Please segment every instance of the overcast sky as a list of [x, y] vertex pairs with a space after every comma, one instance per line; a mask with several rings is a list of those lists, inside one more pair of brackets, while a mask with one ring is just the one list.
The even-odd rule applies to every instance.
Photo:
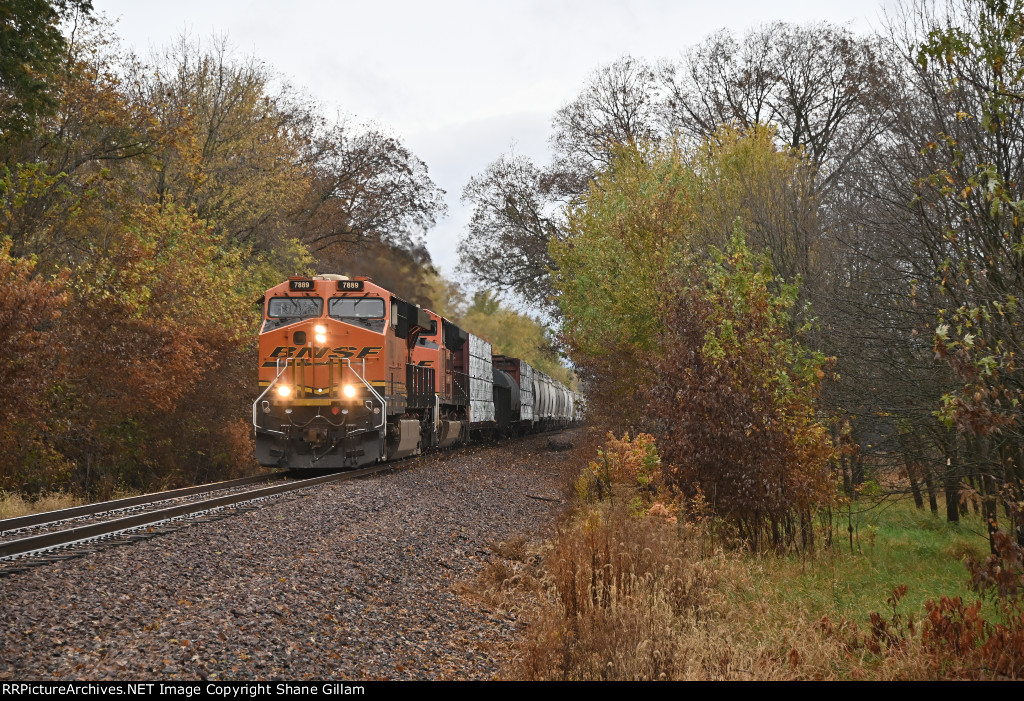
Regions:
[[457, 263], [456, 246], [471, 212], [459, 199], [465, 183], [514, 144], [517, 152], [546, 163], [550, 120], [555, 111], [576, 96], [593, 70], [625, 54], [652, 60], [677, 57], [682, 50], [723, 27], [740, 34], [754, 26], [776, 20], [797, 23], [824, 21], [846, 25], [859, 34], [880, 26], [882, 8], [892, 5], [892, 0], [840, 3], [817, 0], [738, 1], [640, 0], [537, 0], [379, 0], [375, 2], [334, 0], [178, 0], [156, 3], [133, 0], [93, 0], [95, 9], [118, 21], [117, 34], [142, 57], [184, 32], [200, 39], [226, 35], [240, 56], [255, 55], [322, 102], [331, 117], [340, 112], [363, 122], [374, 122], [400, 138], [427, 165], [434, 180], [446, 191], [450, 215], [429, 233], [426, 242], [436, 264], [449, 276]]

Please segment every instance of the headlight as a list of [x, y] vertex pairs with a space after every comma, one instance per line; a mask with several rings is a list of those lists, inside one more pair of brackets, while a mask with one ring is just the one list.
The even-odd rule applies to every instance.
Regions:
[[352, 385], [345, 385], [343, 388], [343, 394], [348, 398], [353, 398], [356, 394], [356, 388]]
[[319, 324], [314, 327], [314, 329], [315, 333], [320, 334], [325, 334], [327, 329], [324, 325], [319, 325]]
[[322, 333], [317, 333], [315, 336], [316, 341], [319, 343], [326, 343], [326, 335]]
[[286, 385], [282, 385], [277, 388], [277, 392], [280, 397], [285, 398], [289, 397], [291, 393], [291, 387]]

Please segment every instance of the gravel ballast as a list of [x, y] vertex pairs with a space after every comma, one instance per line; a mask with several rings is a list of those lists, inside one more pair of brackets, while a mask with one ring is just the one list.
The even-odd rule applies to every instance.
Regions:
[[561, 509], [559, 465], [565, 454], [548, 450], [544, 436], [425, 458], [398, 472], [317, 488], [271, 501], [262, 507], [139, 542], [41, 566], [0, 579], [0, 622], [3, 630], [0, 680], [106, 679], [491, 679], [497, 676], [517, 632], [517, 622], [458, 592], [460, 583], [472, 583], [493, 553], [489, 546], [517, 536], [535, 537], [551, 525]]

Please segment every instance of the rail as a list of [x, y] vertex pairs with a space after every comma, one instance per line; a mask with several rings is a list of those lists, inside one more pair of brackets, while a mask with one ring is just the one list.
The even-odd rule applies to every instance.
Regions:
[[0, 520], [0, 534], [25, 528], [53, 523], [59, 521], [92, 516], [111, 511], [146, 505], [161, 501], [166, 501], [204, 493], [229, 489], [274, 480], [274, 475], [266, 474], [176, 489], [96, 503], [83, 505], [52, 511], [42, 512]]
[[174, 506], [106, 521], [26, 537], [0, 543], [0, 560], [33, 552], [72, 544], [118, 533], [128, 530], [156, 524], [178, 517], [204, 512], [325, 483], [343, 481], [369, 475], [384, 470], [395, 469], [397, 465], [384, 463], [363, 469], [326, 475], [278, 485], [274, 485]]

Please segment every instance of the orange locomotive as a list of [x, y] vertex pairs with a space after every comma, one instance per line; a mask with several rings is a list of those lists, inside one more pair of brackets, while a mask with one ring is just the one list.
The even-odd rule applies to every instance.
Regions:
[[417, 366], [432, 369], [435, 380], [434, 390], [437, 397], [437, 429], [432, 447], [447, 447], [461, 440], [468, 421], [469, 397], [467, 375], [464, 360], [464, 350], [468, 348], [468, 334], [433, 312], [426, 310], [431, 325], [420, 334], [412, 351], [412, 360]]
[[365, 465], [381, 459], [395, 459], [419, 452], [424, 426], [432, 427], [436, 409], [434, 368], [410, 364], [412, 351], [421, 332], [430, 328], [430, 319], [423, 310], [365, 279], [350, 279], [336, 275], [319, 275], [312, 278], [293, 278], [268, 290], [264, 299], [264, 321], [259, 340], [259, 384], [264, 388], [253, 408], [257, 458], [261, 465], [300, 468], [338, 468]]
[[540, 412], [547, 385], [538, 384], [534, 392], [533, 370], [523, 361], [492, 355], [491, 345], [438, 315], [409, 303], [366, 278], [321, 275], [293, 278], [268, 290], [263, 299], [264, 319], [259, 342], [259, 379], [262, 391], [252, 407], [257, 459], [263, 466], [299, 469], [351, 468], [417, 454], [426, 448], [451, 446], [481, 432], [516, 433], [568, 425], [579, 418], [571, 398], [579, 396], [559, 384], [558, 389], [567, 399], [556, 412]]

